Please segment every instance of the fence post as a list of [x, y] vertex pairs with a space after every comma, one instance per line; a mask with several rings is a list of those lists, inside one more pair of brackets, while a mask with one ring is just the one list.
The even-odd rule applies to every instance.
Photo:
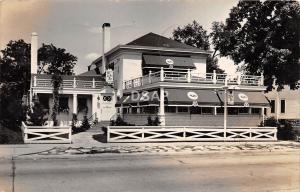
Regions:
[[183, 130], [183, 138], [186, 139], [186, 127], [184, 125]]
[[217, 82], [217, 77], [216, 70], [213, 70], [213, 84], [216, 84]]
[[69, 126], [69, 136], [68, 140], [69, 138], [69, 143], [72, 143], [72, 138], [71, 140], [72, 136], [72, 128], [73, 127]]
[[160, 74], [160, 81], [164, 81], [164, 72], [163, 67], [161, 67]]

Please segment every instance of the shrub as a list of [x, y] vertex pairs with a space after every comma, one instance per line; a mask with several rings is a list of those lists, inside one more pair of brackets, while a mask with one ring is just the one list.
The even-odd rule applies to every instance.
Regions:
[[36, 126], [40, 126], [44, 125], [44, 123], [48, 120], [45, 117], [46, 112], [45, 111], [41, 104], [39, 102], [35, 102], [32, 107], [28, 109], [27, 116], [27, 124]]
[[[286, 120], [281, 120], [277, 121], [274, 117], [270, 117], [265, 120], [264, 126], [277, 127], [277, 138], [280, 140], [295, 140], [297, 136], [298, 133], [297, 132], [290, 123]], [[261, 124], [262, 126], [262, 123]]]
[[89, 127], [91, 126], [86, 115], [83, 117], [82, 125], [81, 126], [81, 130], [83, 131], [85, 131], [91, 128]]
[[115, 121], [113, 119], [110, 123], [110, 125], [115, 126], [134, 126], [134, 124], [131, 124], [126, 122], [122, 119], [120, 115], [118, 115]]
[[19, 144], [23, 143], [23, 139], [21, 131], [15, 132], [17, 131], [13, 131], [7, 128], [0, 125], [0, 144]]
[[151, 117], [152, 116], [148, 116], [147, 121], [147, 125], [150, 126], [159, 126], [161, 122], [160, 123], [159, 118], [160, 117], [156, 116], [153, 121]]

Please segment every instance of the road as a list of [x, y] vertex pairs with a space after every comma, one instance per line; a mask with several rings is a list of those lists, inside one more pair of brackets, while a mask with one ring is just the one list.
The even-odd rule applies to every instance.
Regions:
[[[108, 192], [112, 191], [121, 192], [139, 192], [143, 191], [148, 192], [168, 191], [173, 192], [203, 192], [210, 192], [219, 191], [223, 192], [264, 191], [268, 191], [272, 192], [277, 191], [300, 191], [300, 152], [291, 152], [289, 153], [262, 153], [252, 154], [248, 153], [230, 154], [180, 155], [118, 155], [61, 159], [18, 159], [14, 161], [16, 165], [14, 187], [15, 192], [72, 192], [76, 191], [85, 192]], [[7, 160], [0, 160], [0, 192], [7, 192], [12, 191], [12, 162]]]

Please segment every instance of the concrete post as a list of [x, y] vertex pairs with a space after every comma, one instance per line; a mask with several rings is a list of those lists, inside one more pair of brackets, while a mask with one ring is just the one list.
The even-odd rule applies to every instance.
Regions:
[[188, 69], [187, 74], [187, 82], [190, 83], [191, 81], [191, 69]]
[[76, 78], [74, 76], [73, 83], [73, 88], [76, 88]]
[[216, 84], [217, 82], [217, 77], [216, 70], [213, 70], [213, 84]]
[[76, 114], [77, 114], [78, 102], [77, 98], [77, 94], [73, 94], [73, 113]]
[[160, 90], [160, 99], [159, 114], [159, 118], [161, 123], [160, 124], [161, 126], [165, 126], [165, 116], [164, 101], [164, 88], [161, 87]]

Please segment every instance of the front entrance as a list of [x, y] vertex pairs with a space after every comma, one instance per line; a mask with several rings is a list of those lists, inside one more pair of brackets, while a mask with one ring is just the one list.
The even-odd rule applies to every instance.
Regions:
[[106, 88], [102, 89], [97, 97], [97, 117], [99, 121], [109, 121], [114, 117], [116, 113], [115, 104], [116, 103], [114, 90], [113, 89], [109, 87], [104, 87]]

